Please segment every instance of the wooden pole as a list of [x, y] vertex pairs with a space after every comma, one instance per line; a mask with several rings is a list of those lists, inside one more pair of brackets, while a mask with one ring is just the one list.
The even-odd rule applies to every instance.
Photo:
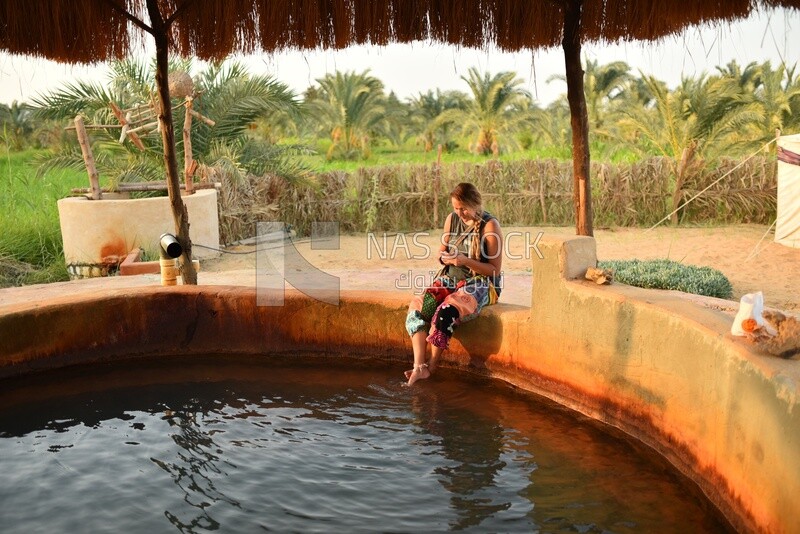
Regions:
[[196, 118], [197, 118], [209, 126], [213, 127], [216, 123], [215, 121], [204, 116], [196, 111], [192, 110], [189, 112]]
[[442, 145], [439, 143], [437, 153], [437, 161], [434, 174], [433, 191], [433, 197], [434, 201], [433, 208], [433, 228], [437, 228], [439, 224], [438, 213], [439, 192], [441, 169]]
[[99, 183], [99, 178], [90, 144], [90, 141], [84, 125], [83, 118], [79, 115], [74, 118], [75, 129], [77, 136], [79, 142], [89, 178], [92, 200], [99, 200], [103, 197]]
[[156, 83], [160, 105], [159, 118], [167, 176], [168, 193], [170, 200], [176, 232], [176, 237], [183, 248], [180, 269], [184, 284], [197, 285], [197, 275], [192, 260], [192, 246], [189, 234], [189, 224], [188, 213], [181, 197], [179, 176], [177, 166], [174, 133], [171, 104], [168, 83], [168, 27], [163, 18], [158, 6], [158, 0], [146, 0], [147, 9], [151, 22], [152, 34], [155, 40], [156, 56]]
[[[125, 134], [134, 144], [138, 148], [144, 152], [145, 147], [136, 133], [130, 131], [130, 126], [128, 121], [122, 111], [114, 102], [110, 102], [110, 106], [115, 116], [119, 121]], [[128, 129], [124, 128], [128, 125]], [[124, 138], [119, 141], [122, 142]]]
[[193, 194], [193, 167], [192, 163], [193, 159], [191, 140], [192, 108], [193, 102], [192, 98], [188, 97], [185, 102], [185, 115], [183, 129], [184, 157], [184, 170], [185, 188], [186, 194]]
[[573, 171], [574, 201], [576, 217], [576, 235], [593, 236], [593, 216], [591, 200], [590, 165], [590, 156], [588, 138], [588, 117], [584, 89], [584, 74], [581, 63], [581, 15], [583, 0], [567, 0], [564, 13], [564, 33], [562, 42], [565, 58], [568, 103], [570, 108], [573, 146]]

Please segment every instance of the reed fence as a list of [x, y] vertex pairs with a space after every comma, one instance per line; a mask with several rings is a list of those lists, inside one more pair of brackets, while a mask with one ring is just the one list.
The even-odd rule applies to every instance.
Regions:
[[[508, 162], [490, 161], [484, 164], [404, 165], [364, 168], [353, 173], [335, 172], [318, 174], [310, 182], [294, 185], [278, 177], [250, 177], [247, 184], [222, 183], [221, 217], [223, 240], [230, 242], [253, 235], [257, 220], [283, 221], [292, 225], [299, 235], [308, 235], [313, 221], [337, 221], [342, 232], [407, 232], [440, 227], [450, 210], [449, 193], [459, 181], [473, 182], [483, 194], [485, 207], [506, 226], [568, 226], [574, 224], [574, 210], [571, 162], [552, 160], [523, 160]], [[663, 158], [652, 158], [631, 164], [593, 163], [591, 169], [594, 226], [644, 226], [656, 223], [673, 209], [675, 178], [670, 160]], [[775, 158], [754, 158], [712, 187], [680, 211], [679, 222], [683, 224], [727, 224], [741, 222], [770, 224], [775, 217], [777, 184]], [[678, 197], [682, 203], [734, 168], [738, 161], [724, 160], [714, 165], [696, 165], [692, 174], [687, 175]]]

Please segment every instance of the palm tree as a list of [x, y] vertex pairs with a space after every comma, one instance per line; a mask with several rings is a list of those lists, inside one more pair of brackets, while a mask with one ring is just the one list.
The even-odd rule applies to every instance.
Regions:
[[[236, 163], [249, 172], [262, 172], [271, 166], [262, 157], [266, 149], [257, 145], [270, 143], [251, 135], [251, 127], [258, 118], [281, 112], [297, 117], [299, 107], [292, 92], [283, 84], [267, 76], [251, 76], [239, 62], [211, 64], [194, 76], [195, 96], [192, 108], [215, 122], [213, 127], [199, 120], [192, 123], [192, 156], [200, 165], [213, 166], [221, 144], [229, 147], [228, 154], [238, 154], [242, 159]], [[80, 113], [88, 117], [88, 122], [98, 124], [114, 124], [116, 119], [110, 107], [112, 103], [124, 109], [152, 102], [154, 97], [154, 66], [134, 59], [111, 63], [108, 86], [81, 82], [70, 84], [34, 100], [36, 115], [49, 119], [68, 120]], [[140, 136], [145, 150], [137, 150], [130, 143], [118, 144], [119, 129], [95, 130], [93, 147], [99, 172], [115, 181], [163, 180], [163, 155], [160, 136], [154, 133]], [[83, 160], [76, 144], [71, 144], [44, 162], [41, 170], [54, 167], [83, 168]], [[193, 70], [190, 60], [171, 64], [171, 70], [187, 72]], [[276, 171], [291, 177], [296, 169], [288, 168], [281, 172], [280, 158], [275, 158]], [[174, 114], [175, 124], [183, 124], [184, 109], [180, 106]], [[176, 144], [182, 150], [182, 140]]]
[[5, 104], [0, 104], [0, 137], [9, 148], [15, 150], [20, 150], [31, 142], [31, 137], [36, 128], [35, 119], [32, 112], [32, 108], [29, 104], [13, 101], [10, 106]]
[[[730, 77], [707, 77], [703, 75], [696, 79], [684, 78], [678, 88], [671, 92], [660, 82], [651, 76], [642, 77], [649, 91], [654, 97], [653, 109], [633, 108], [626, 111], [626, 118], [620, 121], [621, 130], [632, 132], [639, 136], [647, 150], [653, 150], [669, 159], [675, 179], [673, 207], [678, 208], [683, 183], [691, 167], [700, 158], [717, 158], [722, 155], [733, 155], [739, 153], [749, 145], [751, 136], [745, 133], [751, 131], [761, 116], [758, 104], [743, 100], [737, 83]], [[672, 222], [678, 222], [675, 215]]]
[[308, 103], [309, 115], [316, 124], [319, 132], [330, 137], [332, 142], [327, 154], [328, 159], [340, 158], [351, 159], [358, 157], [369, 157], [371, 139], [386, 128], [387, 105], [382, 82], [369, 74], [369, 69], [361, 73], [351, 72], [329, 74], [317, 80], [319, 87], [315, 99]]
[[756, 147], [774, 138], [776, 130], [789, 130], [800, 125], [800, 119], [796, 112], [800, 110], [800, 78], [795, 76], [796, 65], [790, 68], [782, 64], [777, 68], [772, 68], [770, 61], [753, 67], [754, 73], [746, 89], [746, 95], [752, 96], [753, 100], [760, 105], [762, 112], [758, 137], [753, 140]]
[[[586, 59], [584, 69], [584, 89], [586, 96], [586, 103], [590, 127], [594, 135], [608, 133], [604, 130], [609, 117], [615, 110], [615, 104], [623, 100], [628, 86], [631, 80], [630, 67], [624, 61], [616, 61], [600, 66], [598, 61]], [[548, 78], [548, 82], [555, 80], [561, 80], [566, 81], [566, 75], [555, 75]]]
[[443, 91], [436, 89], [435, 93], [431, 90], [409, 99], [409, 105], [411, 109], [411, 128], [422, 143], [426, 152], [431, 150], [438, 144], [442, 144], [446, 150], [450, 142], [450, 123], [442, 123], [437, 120], [441, 114], [450, 109], [466, 110], [468, 99], [467, 94], [457, 91]]
[[474, 68], [468, 70], [469, 77], [461, 77], [467, 83], [474, 98], [467, 103], [466, 109], [450, 109], [440, 115], [440, 124], [453, 123], [462, 125], [462, 134], [476, 135], [475, 142], [471, 144], [471, 150], [475, 153], [485, 155], [491, 154], [498, 155], [503, 145], [518, 145], [514, 135], [529, 124], [531, 116], [530, 110], [532, 100], [529, 92], [519, 86], [524, 82], [517, 78], [515, 72], [500, 72], [492, 77], [488, 72], [482, 75]]
[[651, 76], [643, 76], [643, 82], [654, 98], [652, 108], [628, 108], [620, 125], [626, 131], [635, 131], [645, 143], [644, 149], [671, 158], [679, 158], [687, 147], [692, 145], [697, 156], [713, 158], [725, 154], [729, 155], [741, 153], [750, 139], [741, 133], [751, 131], [761, 116], [759, 106], [754, 102], [743, 99], [736, 82], [726, 77], [709, 77], [703, 75], [696, 79], [684, 78], [679, 86], [673, 91], [669, 91], [663, 83]]
[[568, 155], [571, 150], [571, 134], [570, 113], [566, 95], [563, 95], [544, 109], [536, 110], [533, 114], [531, 124], [531, 132], [535, 143], [542, 147], [553, 147], [559, 151], [563, 150]]

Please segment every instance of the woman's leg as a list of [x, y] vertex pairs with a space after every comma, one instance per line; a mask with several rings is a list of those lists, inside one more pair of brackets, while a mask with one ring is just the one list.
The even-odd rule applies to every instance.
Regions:
[[[454, 290], [454, 284], [449, 279], [439, 278], [432, 283], [431, 287], [422, 294], [415, 296], [410, 303], [406, 323], [407, 332], [411, 335], [414, 360], [414, 367], [404, 373], [410, 386], [418, 380], [428, 378], [431, 370], [427, 361], [427, 337], [431, 319], [440, 303]], [[432, 361], [435, 365], [434, 356], [437, 360], [442, 351], [433, 346]]]
[[[439, 358], [444, 350], [434, 345], [431, 346], [431, 357], [426, 361], [425, 355], [427, 346], [426, 333], [422, 331], [415, 334], [412, 338], [412, 345], [414, 349], [414, 367], [427, 363], [428, 376], [434, 372], [438, 364]], [[410, 378], [414, 370], [413, 368], [404, 372], [406, 379]], [[420, 378], [427, 378], [427, 376], [420, 376]], [[419, 354], [423, 355], [420, 357], [416, 356]]]
[[408, 386], [413, 385], [417, 380], [429, 378], [430, 374], [426, 360], [426, 350], [427, 346], [426, 337], [426, 331], [422, 330], [412, 334], [412, 344], [414, 355], [414, 368], [404, 373], [408, 381]]
[[435, 345], [431, 345], [431, 356], [428, 362], [428, 371], [431, 373], [435, 372], [438, 365], [439, 358], [443, 352], [445, 350]]
[[406, 328], [411, 338], [414, 364], [413, 368], [404, 372], [405, 377], [408, 381], [408, 386], [420, 379], [427, 378], [431, 375], [427, 370], [426, 357], [427, 346], [426, 339], [432, 314], [435, 309], [435, 302], [428, 302], [434, 297], [422, 294], [414, 297], [409, 305], [409, 309], [406, 321]]

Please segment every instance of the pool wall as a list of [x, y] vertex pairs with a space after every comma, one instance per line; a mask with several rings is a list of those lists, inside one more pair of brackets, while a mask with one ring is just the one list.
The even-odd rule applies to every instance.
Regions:
[[[693, 480], [739, 532], [791, 533], [800, 531], [800, 508], [793, 502], [800, 493], [800, 411], [796, 411], [799, 362], [757, 354], [747, 343], [729, 335], [731, 318], [722, 312], [670, 292], [652, 291], [622, 285], [600, 286], [580, 279], [588, 266], [596, 264], [595, 240], [578, 237], [540, 243], [544, 259], [534, 258], [531, 308], [501, 304], [486, 309], [480, 319], [462, 326], [445, 354], [446, 364], [498, 377], [617, 427], [658, 451]], [[120, 358], [182, 354], [247, 353], [261, 358], [276, 353], [314, 354], [334, 358], [345, 356], [410, 361], [411, 347], [403, 325], [409, 295], [373, 291], [343, 292], [340, 306], [318, 302], [298, 292], [286, 291], [284, 306], [257, 307], [255, 288], [222, 286], [143, 287], [79, 293], [80, 282], [75, 282], [75, 292], [43, 300], [0, 305], [0, 376], [9, 377], [40, 369]], [[436, 387], [434, 381], [416, 387]]]

